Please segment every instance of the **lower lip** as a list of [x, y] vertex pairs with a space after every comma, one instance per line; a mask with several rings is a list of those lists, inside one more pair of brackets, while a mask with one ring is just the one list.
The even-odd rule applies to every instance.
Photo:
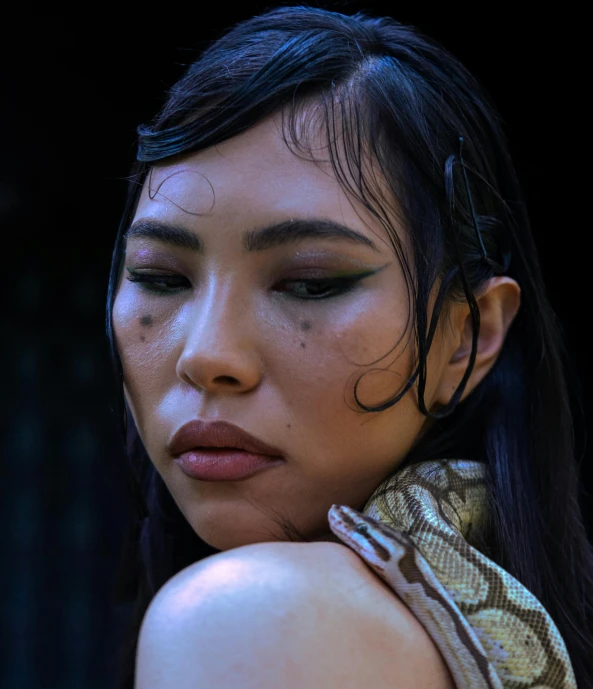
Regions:
[[233, 481], [247, 478], [267, 468], [284, 463], [284, 459], [267, 455], [254, 454], [244, 451], [237, 450], [215, 449], [210, 450], [201, 449], [185, 452], [173, 460], [188, 477], [205, 481]]

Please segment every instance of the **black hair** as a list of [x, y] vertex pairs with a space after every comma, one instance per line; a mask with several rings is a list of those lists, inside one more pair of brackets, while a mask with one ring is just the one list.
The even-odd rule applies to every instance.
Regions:
[[[547, 609], [566, 643], [579, 687], [593, 686], [593, 551], [587, 539], [578, 498], [578, 472], [560, 329], [546, 295], [525, 205], [498, 115], [481, 86], [453, 55], [414, 29], [390, 18], [343, 14], [301, 6], [275, 9], [241, 23], [210, 45], [170, 90], [165, 105], [150, 126], [140, 126], [137, 162], [131, 176], [128, 200], [114, 248], [107, 302], [107, 328], [117, 385], [118, 404], [129, 460], [130, 488], [139, 511], [121, 571], [121, 596], [137, 601], [121, 676], [121, 689], [133, 686], [135, 644], [142, 617], [157, 589], [182, 568], [216, 551], [193, 532], [150, 462], [123, 398], [123, 372], [112, 330], [111, 311], [123, 269], [124, 233], [132, 219], [142, 185], [153, 164], [170, 162], [233, 137], [271, 114], [282, 114], [286, 142], [298, 156], [311, 154], [297, 133], [298, 116], [308, 112], [325, 126], [334, 174], [384, 226], [403, 267], [413, 300], [412, 333], [417, 365], [406, 386], [379, 408], [357, 401], [363, 411], [381, 411], [396, 403], [412, 384], [417, 386], [420, 411], [434, 418], [433, 425], [400, 466], [442, 457], [475, 459], [486, 464], [492, 516], [485, 553], [527, 587]], [[521, 306], [493, 368], [475, 390], [460, 402], [464, 381], [447, 406], [434, 413], [425, 408], [423, 397], [427, 357], [438, 320], [444, 318], [451, 299], [468, 301], [474, 329], [474, 346], [465, 381], [473, 364], [480, 315], [475, 296], [488, 278], [504, 272], [521, 286]], [[398, 211], [409, 234], [412, 250], [409, 263], [389, 219]], [[429, 299], [436, 287], [439, 296], [430, 315]], [[296, 538], [287, 525], [286, 538]]]

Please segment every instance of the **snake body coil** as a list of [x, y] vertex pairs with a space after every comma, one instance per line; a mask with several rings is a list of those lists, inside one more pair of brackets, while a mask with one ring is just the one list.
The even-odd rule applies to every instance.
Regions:
[[395, 592], [417, 617], [439, 649], [459, 689], [576, 689], [576, 682], [564, 641], [548, 613], [534, 595], [517, 580], [472, 545], [478, 543], [487, 519], [486, 467], [481, 463], [462, 460], [437, 460], [410, 466], [390, 476], [377, 487], [361, 513], [345, 505], [333, 505], [328, 514], [330, 528], [337, 537], [356, 552]]

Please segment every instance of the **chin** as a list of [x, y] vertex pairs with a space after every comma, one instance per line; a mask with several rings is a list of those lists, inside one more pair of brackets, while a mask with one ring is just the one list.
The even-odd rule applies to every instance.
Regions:
[[202, 540], [210, 546], [222, 552], [249, 545], [268, 542], [275, 542], [286, 539], [280, 539], [269, 536], [261, 536], [251, 535], [247, 533], [228, 533], [221, 534], [220, 532], [206, 535], [202, 535], [198, 530], [196, 532]]
[[207, 544], [213, 548], [222, 551], [258, 543], [282, 541], [287, 541], [286, 536], [281, 531], [279, 526], [268, 520], [262, 520], [262, 524], [255, 527], [249, 528], [245, 525], [241, 526], [240, 518], [227, 525], [221, 524], [220, 519], [214, 523], [205, 523], [201, 520], [194, 520], [190, 523], [195, 533]]

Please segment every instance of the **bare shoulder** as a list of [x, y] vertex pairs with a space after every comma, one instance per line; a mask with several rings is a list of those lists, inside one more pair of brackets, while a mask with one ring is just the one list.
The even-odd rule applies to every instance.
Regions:
[[190, 689], [215, 686], [221, 689], [278, 689], [344, 688], [407, 689], [420, 686], [430, 689], [455, 689], [440, 653], [421, 625], [398, 597], [347, 546], [322, 541], [318, 543], [261, 543], [234, 549], [193, 564], [171, 579], [156, 595], [144, 618], [138, 646], [136, 689]]

